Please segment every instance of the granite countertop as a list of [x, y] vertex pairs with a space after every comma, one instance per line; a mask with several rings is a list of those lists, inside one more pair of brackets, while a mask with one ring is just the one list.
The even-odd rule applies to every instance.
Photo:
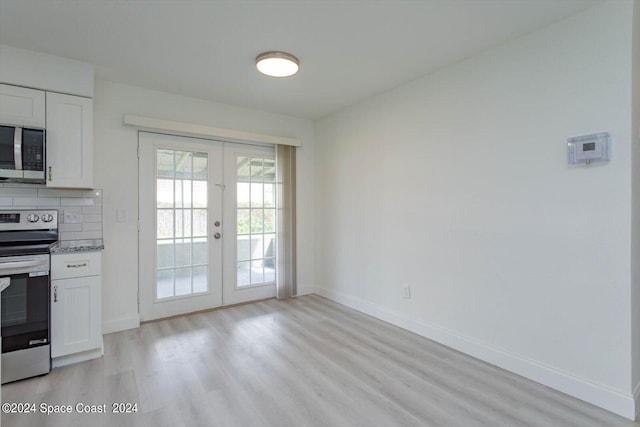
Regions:
[[66, 253], [79, 252], [84, 252], [99, 251], [104, 249], [103, 239], [95, 239], [93, 240], [85, 240], [63, 241], [58, 242], [52, 246], [51, 251], [52, 254]]

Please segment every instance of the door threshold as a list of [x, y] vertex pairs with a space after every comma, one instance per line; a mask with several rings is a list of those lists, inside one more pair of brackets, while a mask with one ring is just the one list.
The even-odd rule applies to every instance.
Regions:
[[276, 299], [277, 298], [273, 297], [244, 302], [211, 308], [180, 314], [149, 320], [139, 322], [141, 326], [145, 324], [151, 323], [183, 317], [204, 313], [230, 308], [246, 305], [252, 304], [265, 301]]

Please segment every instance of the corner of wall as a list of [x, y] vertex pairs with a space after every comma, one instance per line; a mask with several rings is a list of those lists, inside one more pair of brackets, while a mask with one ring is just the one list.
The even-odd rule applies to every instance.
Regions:
[[103, 321], [103, 334], [108, 334], [121, 331], [138, 328], [140, 325], [140, 319], [139, 315], [134, 315], [130, 316], [114, 319]]
[[632, 151], [632, 246], [631, 252], [632, 266], [631, 300], [632, 362], [632, 383], [637, 418], [640, 417], [640, 260], [640, 212], [640, 0], [634, 0], [633, 4], [632, 31], [632, 61], [631, 68], [632, 88], [631, 99], [632, 115], [631, 119]]
[[634, 392], [633, 395], [635, 406], [635, 419], [636, 421], [640, 421], [640, 384], [639, 382]]

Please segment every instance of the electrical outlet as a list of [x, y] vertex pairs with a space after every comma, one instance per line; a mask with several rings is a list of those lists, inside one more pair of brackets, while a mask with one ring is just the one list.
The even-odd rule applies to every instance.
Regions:
[[79, 214], [73, 211], [64, 211], [64, 223], [69, 224], [79, 223]]
[[405, 285], [403, 288], [403, 298], [406, 299], [411, 299], [411, 289], [409, 285]]

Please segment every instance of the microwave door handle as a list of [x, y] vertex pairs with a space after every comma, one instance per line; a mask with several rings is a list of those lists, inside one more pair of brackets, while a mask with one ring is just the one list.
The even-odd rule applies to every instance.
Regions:
[[15, 166], [15, 170], [23, 170], [22, 153], [22, 135], [23, 127], [16, 127], [14, 135], [14, 152]]

